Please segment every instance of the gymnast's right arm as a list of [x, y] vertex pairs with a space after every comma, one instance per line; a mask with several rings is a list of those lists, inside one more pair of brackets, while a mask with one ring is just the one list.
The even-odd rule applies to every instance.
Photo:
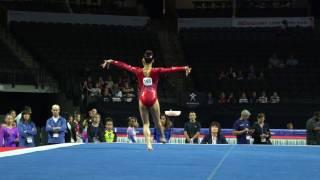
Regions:
[[136, 67], [134, 67], [123, 62], [110, 59], [106, 60], [104, 60], [104, 62], [105, 63], [101, 64], [102, 69], [103, 68], [107, 67], [107, 69], [109, 68], [110, 64], [114, 65], [122, 69], [124, 69], [130, 72], [134, 72], [136, 71]]

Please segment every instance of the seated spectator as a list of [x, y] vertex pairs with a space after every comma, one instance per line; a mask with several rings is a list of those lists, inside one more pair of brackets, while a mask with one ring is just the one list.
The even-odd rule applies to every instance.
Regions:
[[102, 77], [101, 76], [98, 78], [99, 88], [101, 89], [104, 85], [104, 81]]
[[48, 134], [48, 144], [56, 144], [65, 143], [65, 136], [66, 126], [67, 122], [66, 122], [65, 118], [61, 117], [60, 114], [60, 106], [56, 104], [51, 107], [52, 117], [47, 120], [46, 125], [46, 131]]
[[[161, 124], [164, 129], [164, 133], [165, 137], [167, 143], [169, 143], [171, 137], [172, 127], [172, 123], [168, 117], [165, 115], [163, 113], [160, 117]], [[161, 140], [161, 135], [160, 131], [156, 128], [154, 128], [154, 141], [157, 143], [161, 143], [160, 138]]]
[[256, 79], [256, 74], [255, 69], [253, 65], [250, 65], [248, 75], [247, 79], [248, 77], [248, 80], [252, 80]]
[[256, 103], [258, 102], [258, 100], [257, 95], [255, 91], [253, 91], [251, 96], [249, 100], [249, 103], [253, 103], [251, 104]]
[[128, 127], [127, 132], [128, 142], [131, 143], [135, 143], [137, 142], [136, 135], [137, 133], [136, 128], [140, 127], [139, 126], [138, 121], [137, 123], [137, 118], [133, 117], [129, 117], [128, 120]]
[[196, 117], [196, 113], [191, 111], [190, 113], [189, 111], [189, 121], [185, 123], [184, 128], [185, 143], [197, 144], [199, 143], [199, 139], [201, 126], [200, 122], [196, 121], [197, 115]]
[[224, 92], [222, 92], [219, 97], [218, 103], [226, 103], [227, 101], [226, 96]]
[[122, 87], [123, 96], [126, 102], [132, 102], [133, 99], [131, 98], [135, 97], [135, 91], [133, 87], [130, 87], [128, 82], [125, 82], [124, 85], [123, 89]]
[[102, 98], [104, 102], [111, 102], [112, 98], [112, 94], [110, 92], [108, 88], [104, 88], [102, 94]]
[[261, 94], [261, 95], [258, 100], [259, 103], [268, 103], [268, 99], [265, 92], [263, 91]]
[[237, 74], [237, 80], [243, 80], [244, 78], [244, 77], [243, 73], [240, 69]]
[[37, 129], [35, 125], [31, 120], [31, 115], [29, 111], [23, 111], [22, 113], [22, 117], [20, 123], [18, 124], [19, 134], [19, 146], [22, 147], [34, 147], [35, 145], [34, 137], [35, 137], [37, 133]]
[[118, 84], [114, 84], [112, 91], [113, 96], [112, 98], [113, 102], [121, 102], [121, 100], [123, 96], [123, 94], [121, 90], [120, 89]]
[[235, 97], [234, 96], [233, 92], [231, 92], [227, 100], [227, 103], [234, 104], [237, 102]]
[[207, 104], [210, 105], [212, 105], [214, 102], [214, 100], [211, 92], [208, 92], [207, 100]]
[[14, 119], [12, 115], [8, 114], [7, 114], [5, 118], [6, 125], [4, 129], [3, 128], [3, 132], [4, 146], [7, 147], [17, 147], [19, 142], [19, 133], [18, 128], [14, 126]]
[[107, 81], [105, 81], [105, 85], [106, 84], [108, 89], [113, 89], [113, 87], [114, 83], [111, 75], [109, 75], [107, 79]]
[[227, 76], [225, 72], [223, 71], [221, 72], [220, 73], [218, 79], [221, 80], [223, 80], [227, 78]]
[[109, 143], [117, 142], [117, 134], [115, 130], [114, 129], [113, 122], [112, 118], [106, 118], [105, 121], [106, 122], [105, 126], [105, 130], [104, 134], [105, 140], [108, 144]]
[[280, 97], [279, 97], [277, 92], [274, 92], [272, 96], [270, 98], [270, 103], [279, 103], [280, 101]]
[[269, 68], [283, 68], [284, 66], [284, 65], [278, 57], [276, 53], [274, 53], [272, 57], [269, 58]]
[[271, 133], [269, 127], [270, 126], [266, 123], [265, 122], [265, 114], [263, 113], [259, 113], [257, 117], [257, 122], [254, 123], [251, 129], [252, 129], [253, 133], [252, 132], [252, 137], [254, 140], [253, 144], [271, 144], [270, 137], [271, 139]]
[[246, 94], [244, 91], [241, 95], [241, 97], [239, 99], [239, 103], [248, 103], [248, 97], [247, 99]]
[[96, 143], [105, 142], [104, 135], [104, 128], [100, 122], [101, 121], [101, 117], [100, 114], [95, 114], [94, 119], [93, 117], [93, 121], [90, 126], [89, 124], [87, 131], [88, 137], [88, 142], [91, 143]]
[[298, 65], [299, 62], [298, 59], [297, 59], [292, 55], [287, 59], [286, 64], [286, 65], [290, 66], [294, 66]]
[[101, 91], [99, 83], [97, 83], [99, 82], [95, 83], [95, 87], [91, 88], [89, 85], [87, 89], [90, 94], [90, 96], [100, 96], [101, 95]]
[[227, 73], [227, 77], [230, 79], [236, 79], [237, 77], [237, 75], [233, 68], [234, 67], [230, 67], [228, 72]]
[[224, 136], [221, 131], [221, 127], [219, 122], [214, 121], [212, 122], [211, 123], [209, 129], [209, 134], [206, 135], [201, 142], [201, 144], [228, 144], [225, 137]]
[[259, 80], [264, 80], [265, 79], [264, 74], [264, 72], [260, 72], [258, 77], [256, 78]]

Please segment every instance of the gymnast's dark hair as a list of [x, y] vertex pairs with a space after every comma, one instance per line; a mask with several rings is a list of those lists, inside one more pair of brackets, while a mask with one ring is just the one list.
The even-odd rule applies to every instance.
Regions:
[[154, 58], [154, 55], [152, 50], [146, 50], [143, 57], [146, 63], [148, 64], [152, 62]]

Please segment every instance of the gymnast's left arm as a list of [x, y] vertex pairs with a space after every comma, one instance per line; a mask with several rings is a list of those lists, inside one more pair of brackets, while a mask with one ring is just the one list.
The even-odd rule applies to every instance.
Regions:
[[178, 67], [162, 68], [157, 68], [159, 69], [159, 73], [169, 73], [181, 71], [185, 71], [187, 77], [191, 72], [192, 68], [188, 66], [180, 66], [182, 67]]

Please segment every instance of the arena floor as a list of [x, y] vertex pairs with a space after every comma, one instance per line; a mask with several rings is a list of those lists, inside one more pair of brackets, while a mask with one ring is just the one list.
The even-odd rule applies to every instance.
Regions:
[[320, 147], [310, 146], [267, 146], [245, 145], [221, 145], [155, 144], [153, 151], [148, 152], [144, 144], [72, 144], [47, 146], [9, 151], [0, 153], [0, 168], [2, 180], [15, 180], [19, 179], [30, 180], [57, 180], [61, 179], [74, 180], [89, 180], [142, 179], [157, 179], [161, 180], [178, 179], [190, 179], [194, 180], [211, 179], [217, 180], [280, 179], [288, 179], [292, 180], [299, 179], [318, 180], [320, 176]]

